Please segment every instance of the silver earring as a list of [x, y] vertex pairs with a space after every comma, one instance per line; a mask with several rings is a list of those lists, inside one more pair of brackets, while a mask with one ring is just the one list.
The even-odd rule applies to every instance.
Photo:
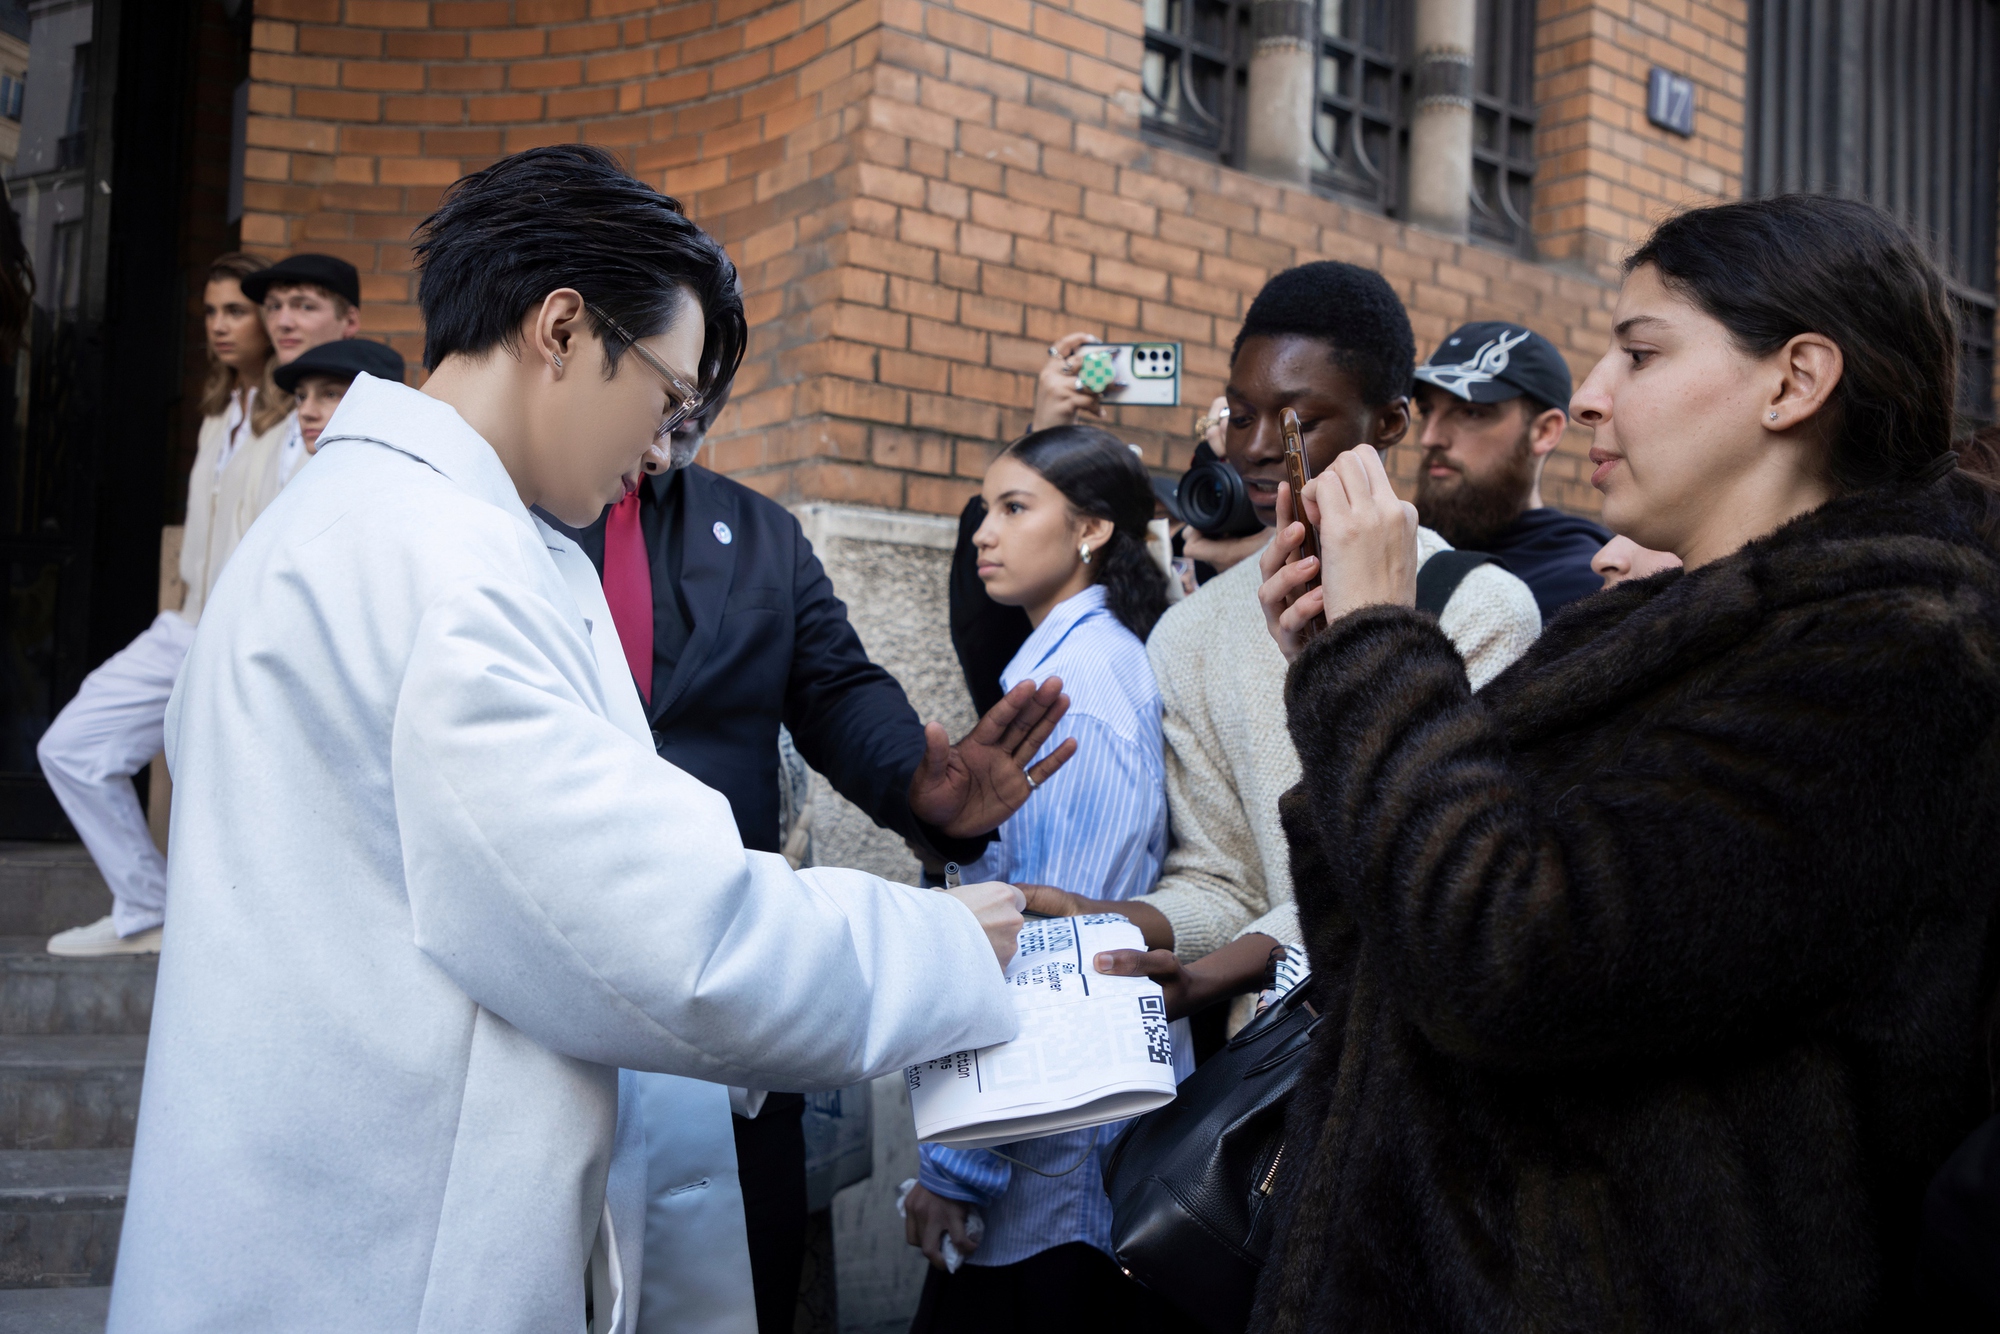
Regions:
[[1774, 421], [1778, 419], [1779, 415], [1778, 411], [1772, 410], [1769, 414], [1769, 419]]
[[553, 360], [555, 369], [559, 372], [563, 369], [563, 363], [559, 354], [552, 353]]
[[1084, 543], [1080, 545], [1079, 552], [1082, 562], [1087, 565], [1091, 563], [1091, 549], [1088, 543]]

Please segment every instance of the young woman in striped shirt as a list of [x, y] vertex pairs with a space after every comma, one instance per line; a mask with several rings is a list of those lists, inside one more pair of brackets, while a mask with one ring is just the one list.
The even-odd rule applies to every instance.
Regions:
[[[968, 876], [1057, 886], [1094, 899], [1119, 900], [1142, 894], [1155, 883], [1168, 844], [1160, 700], [1143, 642], [1167, 604], [1165, 575], [1144, 546], [1155, 503], [1148, 475], [1133, 450], [1102, 429], [1072, 425], [1032, 432], [994, 461], [985, 478], [986, 517], [974, 537], [979, 578], [994, 600], [1026, 610], [1033, 631], [1003, 672], [1001, 685], [1059, 674], [1072, 703], [1045, 748], [1076, 738], [1077, 755], [1000, 828], [998, 840]], [[1110, 1256], [1110, 1206], [1101, 1184], [1101, 1156], [1121, 1127], [1112, 1125], [975, 1151], [922, 1146], [919, 1182], [905, 1202], [909, 1239], [933, 1261], [912, 1334], [1013, 1332], [1030, 1312], [1039, 1328], [1118, 1329], [1153, 1300], [1118, 1271]], [[955, 1273], [945, 1272], [941, 1239], [947, 1232], [967, 1262]], [[977, 1242], [966, 1233], [970, 1210], [982, 1210], [985, 1230]], [[1175, 1317], [1163, 1311], [1151, 1326], [1169, 1329]]]

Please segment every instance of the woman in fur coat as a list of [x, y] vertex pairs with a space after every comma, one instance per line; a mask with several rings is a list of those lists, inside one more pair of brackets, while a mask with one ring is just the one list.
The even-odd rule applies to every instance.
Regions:
[[1299, 904], [1326, 1022], [1287, 1127], [1285, 1205], [1251, 1327], [1280, 1334], [1391, 1331], [1847, 1331], [1921, 1328], [1916, 1237], [1926, 1182], [1989, 1108], [1984, 1009], [1996, 986], [1995, 887], [2000, 881], [2000, 581], [1988, 485], [1952, 467], [1955, 329], [1944, 281], [1906, 232], [1864, 204], [1797, 196], [1695, 210], [1664, 223], [1628, 264], [1611, 347], [1575, 396], [1609, 527], [1686, 565], [1591, 596], [1557, 617], [1523, 659], [1476, 696], [1436, 621], [1413, 611], [1415, 518], [1368, 449], [1354, 450], [1305, 489], [1322, 556], [1296, 560], [1305, 530], [1285, 523], [1265, 558], [1267, 618], [1292, 663], [1286, 697], [1304, 779], [1284, 800]]

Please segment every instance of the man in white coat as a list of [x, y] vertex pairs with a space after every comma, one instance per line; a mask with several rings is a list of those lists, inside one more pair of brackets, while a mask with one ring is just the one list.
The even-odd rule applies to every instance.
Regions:
[[924, 892], [840, 869], [793, 873], [779, 856], [744, 851], [725, 800], [656, 756], [592, 566], [530, 509], [585, 523], [634, 481], [649, 447], [733, 374], [745, 333], [734, 271], [716, 244], [599, 150], [562, 145], [512, 156], [461, 182], [419, 234], [429, 379], [423, 392], [359, 376], [322, 436], [320, 454], [249, 533], [215, 592], [170, 708], [175, 916], [166, 934], [110, 1328], [112, 1332], [581, 1331], [630, 1331], [638, 1300], [646, 1145], [618, 1066], [756, 1089], [837, 1087], [1015, 1032], [1000, 969], [1019, 927], [1019, 895], [1006, 885]]

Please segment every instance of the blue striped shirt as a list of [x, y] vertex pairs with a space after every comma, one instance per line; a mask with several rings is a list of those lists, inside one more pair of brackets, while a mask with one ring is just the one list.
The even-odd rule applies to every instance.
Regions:
[[[1127, 899], [1148, 891], [1157, 881], [1167, 844], [1161, 701], [1142, 642], [1105, 609], [1103, 588], [1094, 586], [1063, 602], [1036, 628], [1002, 674], [1003, 687], [1059, 675], [1072, 704], [1040, 753], [1074, 736], [1078, 753], [1005, 823], [981, 862], [965, 869], [964, 878], [1053, 885], [1094, 899]], [[1014, 1263], [1057, 1245], [1080, 1240], [1110, 1252], [1110, 1206], [1101, 1184], [1102, 1155], [1125, 1123], [1000, 1146], [999, 1152], [921, 1145], [919, 1179], [932, 1193], [980, 1205], [987, 1218], [986, 1238], [967, 1263], [992, 1266]], [[1176, 1074], [1182, 1071], [1184, 1040], [1176, 1043]]]

